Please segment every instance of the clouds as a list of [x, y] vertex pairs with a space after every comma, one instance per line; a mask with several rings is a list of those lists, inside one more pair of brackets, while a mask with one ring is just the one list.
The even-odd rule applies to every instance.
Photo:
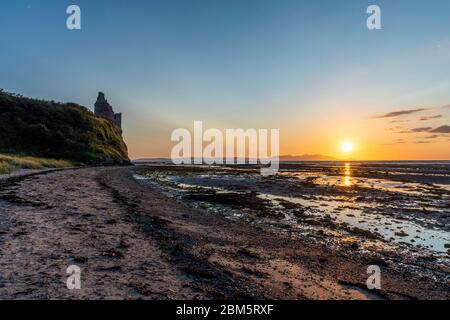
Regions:
[[[402, 130], [397, 130], [397, 133], [430, 133], [445, 134], [449, 134], [450, 132], [450, 126], [448, 125], [443, 125], [435, 128], [431, 127], [419, 127], [410, 129]], [[400, 129], [400, 127], [395, 127], [397, 128], [390, 128], [390, 130], [395, 131], [396, 129]]]
[[[399, 134], [405, 134], [409, 139], [398, 139], [392, 144], [402, 144], [406, 143], [423, 144], [435, 142], [442, 141], [442, 139], [448, 138], [450, 133], [450, 125], [442, 125], [437, 127], [418, 127], [409, 129], [399, 127], [389, 128], [389, 130], [393, 131]], [[423, 134], [427, 134], [426, 136]]]
[[450, 125], [445, 124], [448, 119], [447, 115], [450, 110], [450, 104], [431, 107], [426, 106], [393, 111], [386, 113], [369, 117], [369, 119], [382, 121], [385, 120], [387, 125], [386, 129], [390, 132], [390, 136], [398, 139], [394, 139], [389, 143], [383, 145], [394, 145], [413, 144], [418, 145], [447, 143], [445, 142], [450, 140]]
[[391, 120], [390, 123], [405, 123], [410, 122], [410, 120], [400, 119], [393, 119], [395, 120]]
[[[375, 115], [370, 117], [370, 119], [385, 119], [394, 118], [391, 123], [409, 122], [411, 120], [399, 119], [395, 119], [401, 117], [411, 115], [422, 112], [434, 110], [437, 111], [439, 110], [444, 111], [450, 110], [450, 104], [445, 104], [447, 105], [443, 105], [436, 107], [421, 107], [408, 109], [398, 110], [379, 115]], [[416, 120], [425, 121], [437, 119], [444, 117], [441, 113], [436, 115], [422, 116]]]
[[443, 116], [439, 114], [440, 115], [428, 116], [423, 116], [419, 118], [419, 121], [426, 121], [436, 119], [442, 118]]
[[450, 126], [448, 125], [443, 125], [441, 126], [436, 128], [428, 132], [436, 133], [439, 133], [446, 134], [450, 133]]
[[[442, 141], [448, 139], [450, 132], [450, 126], [439, 123], [442, 118], [443, 121], [446, 117], [447, 111], [450, 110], [450, 104], [436, 107], [422, 107], [398, 110], [375, 116], [370, 117], [370, 119], [384, 119], [389, 120], [390, 127], [386, 128], [394, 134], [401, 134], [404, 138], [394, 140], [392, 144], [403, 144], [407, 143], [422, 144]], [[415, 115], [419, 112], [442, 111], [438, 114]], [[425, 121], [429, 121], [431, 125], [423, 126], [419, 125]]]
[[393, 118], [405, 115], [408, 115], [424, 111], [429, 110], [429, 108], [415, 108], [417, 109], [401, 110], [395, 111], [383, 114], [383, 115], [374, 116], [371, 118], [375, 119], [392, 118]]
[[411, 132], [432, 132], [430, 131], [434, 128], [430, 127], [420, 127], [418, 128], [414, 128], [409, 131]]

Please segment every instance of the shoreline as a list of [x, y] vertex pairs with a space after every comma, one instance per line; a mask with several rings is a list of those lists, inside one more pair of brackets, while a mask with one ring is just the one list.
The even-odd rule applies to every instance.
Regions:
[[74, 169], [72, 168], [48, 168], [46, 169], [18, 169], [6, 174], [0, 174], [0, 180], [7, 180], [13, 178], [18, 178], [28, 176], [34, 174], [38, 174], [55, 171], [55, 170]]
[[[3, 213], [0, 219], [0, 298], [7, 299], [284, 299], [449, 299], [449, 285], [405, 270], [402, 272], [386, 263], [364, 255], [352, 255], [345, 250], [333, 250], [323, 245], [310, 243], [218, 215], [213, 215], [200, 208], [193, 208], [178, 200], [168, 197], [157, 187], [134, 179], [133, 175], [141, 166], [131, 167], [116, 167], [69, 169], [38, 173], [0, 181], [0, 209]], [[82, 290], [68, 290], [65, 285], [67, 265], [77, 264], [81, 268]], [[367, 290], [367, 265], [380, 264], [383, 276], [381, 290]]]

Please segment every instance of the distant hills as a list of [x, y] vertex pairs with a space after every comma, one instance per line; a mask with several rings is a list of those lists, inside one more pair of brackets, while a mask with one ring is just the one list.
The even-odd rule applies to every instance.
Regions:
[[69, 160], [92, 164], [121, 164], [129, 162], [127, 147], [121, 136], [121, 130], [109, 120], [95, 116], [91, 111], [84, 107], [73, 103], [59, 103], [51, 101], [32, 99], [9, 93], [0, 90], [0, 153], [16, 154]]
[[337, 159], [333, 157], [325, 155], [317, 154], [305, 154], [303, 155], [284, 155], [280, 156], [280, 161], [336, 161]]
[[[317, 154], [306, 154], [302, 155], [284, 155], [280, 156], [279, 160], [282, 161], [336, 161], [337, 159], [330, 156], [323, 155]], [[133, 160], [133, 162], [167, 162], [172, 160], [169, 158], [143, 158], [139, 159]]]

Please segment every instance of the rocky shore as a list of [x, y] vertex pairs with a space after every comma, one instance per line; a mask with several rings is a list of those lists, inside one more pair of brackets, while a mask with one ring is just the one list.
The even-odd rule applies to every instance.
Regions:
[[[167, 196], [159, 187], [134, 178], [135, 174], [143, 168], [131, 167], [73, 169], [29, 174], [0, 180], [0, 299], [449, 299], [449, 286], [433, 277], [392, 266], [384, 261], [375, 261], [369, 256], [352, 254], [350, 249], [335, 250], [325, 245], [312, 243], [237, 220], [211, 214], [202, 208], [194, 208], [181, 201]], [[368, 290], [366, 286], [368, 265], [380, 265], [382, 270], [381, 290]], [[71, 265], [79, 266], [81, 273], [81, 290], [68, 290], [66, 268]]]

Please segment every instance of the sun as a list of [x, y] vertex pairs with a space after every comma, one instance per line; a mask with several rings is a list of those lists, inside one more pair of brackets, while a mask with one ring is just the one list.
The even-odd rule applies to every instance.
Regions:
[[349, 153], [353, 151], [353, 143], [346, 141], [348, 142], [343, 142], [341, 145], [341, 151], [344, 153]]

